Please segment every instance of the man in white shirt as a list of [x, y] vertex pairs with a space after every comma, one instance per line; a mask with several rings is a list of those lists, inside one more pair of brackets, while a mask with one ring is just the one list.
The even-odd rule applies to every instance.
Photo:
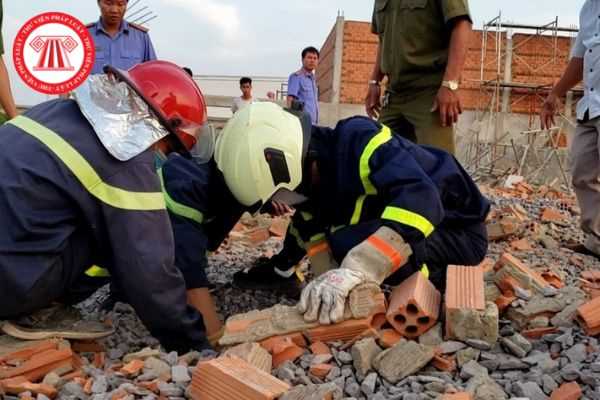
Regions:
[[584, 81], [584, 95], [577, 107], [577, 126], [571, 149], [571, 172], [576, 193], [581, 210], [581, 229], [588, 235], [585, 243], [570, 247], [574, 251], [600, 258], [600, 92], [600, 0], [586, 0], [580, 14], [580, 30], [571, 53], [571, 59], [562, 77], [545, 100], [541, 113], [542, 130], [554, 126], [554, 118], [561, 98], [578, 83]]
[[247, 77], [242, 77], [240, 80], [240, 89], [242, 92], [242, 96], [234, 98], [232, 107], [231, 108], [232, 112], [235, 113], [249, 104], [253, 103], [254, 101], [252, 94], [252, 82], [251, 78]]

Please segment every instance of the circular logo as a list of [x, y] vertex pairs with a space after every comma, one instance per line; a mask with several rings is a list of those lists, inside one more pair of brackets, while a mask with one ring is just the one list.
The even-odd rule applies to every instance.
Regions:
[[13, 59], [16, 70], [23, 81], [31, 88], [41, 93], [54, 95], [67, 93], [75, 89], [85, 81], [91, 72], [95, 61], [95, 50], [92, 38], [84, 24], [73, 16], [59, 12], [48, 12], [36, 16], [27, 21], [19, 31], [15, 39], [13, 49]]

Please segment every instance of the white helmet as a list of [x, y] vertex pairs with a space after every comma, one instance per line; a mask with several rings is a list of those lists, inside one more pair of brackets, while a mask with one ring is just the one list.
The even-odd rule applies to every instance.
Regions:
[[300, 118], [285, 110], [277, 104], [269, 102], [257, 102], [249, 105], [240, 110], [230, 119], [217, 139], [215, 153], [215, 160], [231, 192], [240, 203], [246, 206], [254, 206], [258, 204], [264, 204], [277, 193], [282, 195], [281, 201], [290, 203], [289, 199], [294, 198], [293, 192], [301, 183], [303, 158], [307, 151], [310, 138], [310, 122], [304, 122], [304, 118]]

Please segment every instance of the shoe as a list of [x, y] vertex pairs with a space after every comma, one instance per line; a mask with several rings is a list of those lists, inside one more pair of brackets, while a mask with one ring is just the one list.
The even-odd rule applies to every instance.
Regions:
[[292, 267], [287, 272], [276, 269], [276, 264], [270, 259], [262, 258], [257, 261], [257, 265], [248, 270], [243, 270], [234, 274], [233, 279], [233, 284], [236, 288], [244, 290], [258, 290], [273, 291], [277, 293], [293, 299], [299, 299], [302, 290], [304, 285], [296, 272], [296, 268]]
[[578, 243], [576, 244], [568, 244], [564, 245], [564, 247], [572, 251], [580, 254], [594, 257], [599, 260], [600, 260], [600, 255], [597, 254], [587, 248], [584, 244]]
[[114, 333], [114, 329], [104, 324], [97, 321], [82, 320], [80, 312], [71, 306], [55, 305], [48, 308], [40, 310], [28, 316], [23, 317], [17, 320], [3, 323], [2, 330], [7, 335], [24, 340], [41, 340], [53, 338], [60, 338], [78, 340], [89, 340], [102, 338], [110, 335]]

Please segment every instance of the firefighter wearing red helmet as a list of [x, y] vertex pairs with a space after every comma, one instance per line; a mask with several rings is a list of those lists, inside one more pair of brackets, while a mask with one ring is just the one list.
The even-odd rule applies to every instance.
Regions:
[[9, 320], [1, 327], [6, 334], [25, 339], [39, 339], [59, 336], [67, 338], [90, 339], [109, 335], [113, 330], [99, 321], [83, 321], [72, 306], [88, 297], [98, 288], [110, 282], [117, 287], [153, 335], [168, 349], [181, 351], [209, 348], [201, 315], [187, 304], [185, 277], [174, 265], [174, 246], [171, 228], [159, 179], [155, 170], [155, 153], [167, 154], [174, 151], [186, 154], [195, 144], [206, 120], [206, 106], [201, 92], [191, 77], [175, 64], [153, 60], [125, 71], [107, 67], [108, 74], [92, 76], [74, 92], [74, 99], [51, 100], [34, 107], [0, 127], [0, 146], [11, 150], [0, 153], [0, 218], [3, 222], [0, 241], [0, 320]]

